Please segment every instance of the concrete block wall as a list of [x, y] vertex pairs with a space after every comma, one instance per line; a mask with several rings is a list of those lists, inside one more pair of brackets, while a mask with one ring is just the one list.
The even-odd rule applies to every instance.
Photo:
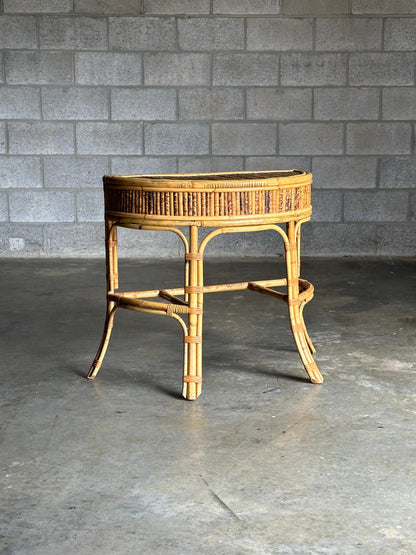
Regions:
[[[139, 0], [0, 0], [0, 256], [95, 256], [103, 254], [103, 203], [100, 180], [105, 173], [140, 173], [301, 168], [314, 172], [313, 221], [303, 227], [304, 253], [319, 255], [416, 255], [416, 170], [415, 147], [416, 107], [416, 2], [408, 0]], [[181, 250], [174, 234], [122, 231], [122, 254], [134, 256], [177, 256]], [[210, 253], [251, 255], [281, 252], [280, 243], [272, 233], [220, 237], [210, 245]]]

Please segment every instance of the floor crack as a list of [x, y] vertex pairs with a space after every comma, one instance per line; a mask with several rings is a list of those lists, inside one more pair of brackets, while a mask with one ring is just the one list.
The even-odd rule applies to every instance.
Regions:
[[218, 494], [214, 491], [206, 480], [202, 475], [201, 478], [213, 497], [222, 508], [234, 519], [241, 522], [240, 518]]

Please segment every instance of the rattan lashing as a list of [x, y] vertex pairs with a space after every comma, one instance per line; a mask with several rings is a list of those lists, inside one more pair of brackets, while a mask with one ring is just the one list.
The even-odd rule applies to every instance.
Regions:
[[[219, 291], [247, 289], [269, 295], [287, 303], [292, 331], [304, 367], [313, 383], [321, 383], [323, 379], [312, 356], [315, 350], [307, 332], [303, 317], [303, 308], [313, 295], [313, 285], [300, 277], [300, 225], [309, 220], [311, 213], [311, 192], [312, 174], [297, 170], [282, 171], [208, 173], [202, 174], [177, 174], [104, 176], [107, 282], [107, 313], [103, 336], [97, 355], [87, 376], [90, 380], [95, 377], [102, 363], [109, 342], [115, 312], [119, 308], [166, 315], [176, 319], [184, 331], [183, 396], [188, 399], [196, 399], [202, 391], [202, 323], [204, 294]], [[139, 229], [172, 231], [182, 239], [185, 251], [185, 267], [184, 288], [143, 291], [118, 292], [117, 230], [118, 226]], [[209, 241], [219, 234], [269, 230], [276, 230], [285, 243], [286, 278], [204, 286], [203, 263], [204, 251]], [[201, 242], [198, 238], [198, 227], [214, 228]], [[158, 297], [168, 302], [143, 300]], [[179, 227], [189, 227], [188, 237]], [[276, 291], [274, 287], [284, 287], [286, 292]], [[281, 227], [278, 223], [286, 223], [286, 231]]]

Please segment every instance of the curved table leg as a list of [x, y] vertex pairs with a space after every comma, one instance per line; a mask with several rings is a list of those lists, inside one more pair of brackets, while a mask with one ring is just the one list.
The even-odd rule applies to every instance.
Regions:
[[103, 334], [99, 348], [97, 354], [89, 371], [85, 378], [89, 379], [93, 379], [97, 374], [102, 364], [109, 342], [113, 326], [114, 315], [117, 308], [113, 302], [108, 302], [107, 313]]
[[[296, 251], [297, 261], [297, 267], [298, 271], [297, 273], [299, 279], [300, 277], [300, 268], [301, 264], [300, 259], [301, 234], [301, 227], [302, 221], [298, 221], [295, 225], [296, 237], [296, 245], [297, 253]], [[303, 330], [310, 350], [311, 354], [315, 354], [316, 350], [313, 344], [307, 331], [303, 316], [303, 310], [308, 301], [306, 301], [300, 304], [300, 318], [303, 325], [304, 330]]]
[[285, 242], [288, 294], [288, 300], [289, 314], [292, 332], [300, 357], [312, 383], [323, 383], [323, 378], [312, 356], [314, 348], [306, 329], [303, 317], [303, 304], [299, 297], [299, 271], [298, 248], [298, 242], [296, 237], [295, 226], [295, 222], [289, 222], [287, 226], [287, 232], [288, 242]]
[[[118, 288], [118, 258], [117, 227], [111, 220], [106, 220], [105, 224], [106, 228], [106, 261], [107, 283], [107, 294], [114, 293], [114, 289]], [[114, 317], [117, 307], [113, 301], [107, 300], [107, 311], [103, 334], [97, 354], [86, 377], [88, 379], [93, 379], [97, 374], [100, 368], [108, 346], [112, 330]]]
[[308, 346], [311, 353], [312, 354], [316, 353], [316, 350], [310, 337], [307, 331], [303, 316], [303, 311], [304, 307], [306, 304], [306, 302], [303, 302], [300, 306], [300, 318], [303, 325], [303, 329]]

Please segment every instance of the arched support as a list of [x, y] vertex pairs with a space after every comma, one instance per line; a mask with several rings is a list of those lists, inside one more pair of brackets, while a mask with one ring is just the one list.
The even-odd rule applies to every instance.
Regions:
[[[210, 241], [215, 237], [224, 233], [233, 233], [270, 230], [274, 230], [280, 235], [284, 242], [285, 250], [287, 277], [287, 300], [292, 333], [301, 359], [310, 379], [314, 383], [322, 383], [323, 379], [313, 358], [312, 354], [316, 352], [306, 328], [303, 316], [303, 311], [304, 307], [311, 297], [305, 300], [300, 300], [299, 295], [300, 261], [300, 249], [301, 227], [302, 223], [309, 221], [309, 217], [288, 223], [286, 232], [279, 226], [275, 224], [268, 224], [256, 226], [230, 227], [216, 229], [209, 233], [201, 243], [199, 250], [201, 255]], [[266, 292], [264, 288], [251, 286], [250, 289]], [[269, 289], [268, 294], [272, 293]]]
[[288, 243], [288, 238], [284, 230], [277, 225], [273, 224], [265, 224], [263, 225], [244, 226], [228, 227], [220, 228], [216, 229], [211, 232], [205, 237], [201, 243], [199, 250], [200, 253], [203, 254], [206, 247], [211, 240], [215, 237], [221, 234], [233, 233], [254, 232], [268, 230], [272, 229], [278, 232], [282, 237], [285, 243]]

